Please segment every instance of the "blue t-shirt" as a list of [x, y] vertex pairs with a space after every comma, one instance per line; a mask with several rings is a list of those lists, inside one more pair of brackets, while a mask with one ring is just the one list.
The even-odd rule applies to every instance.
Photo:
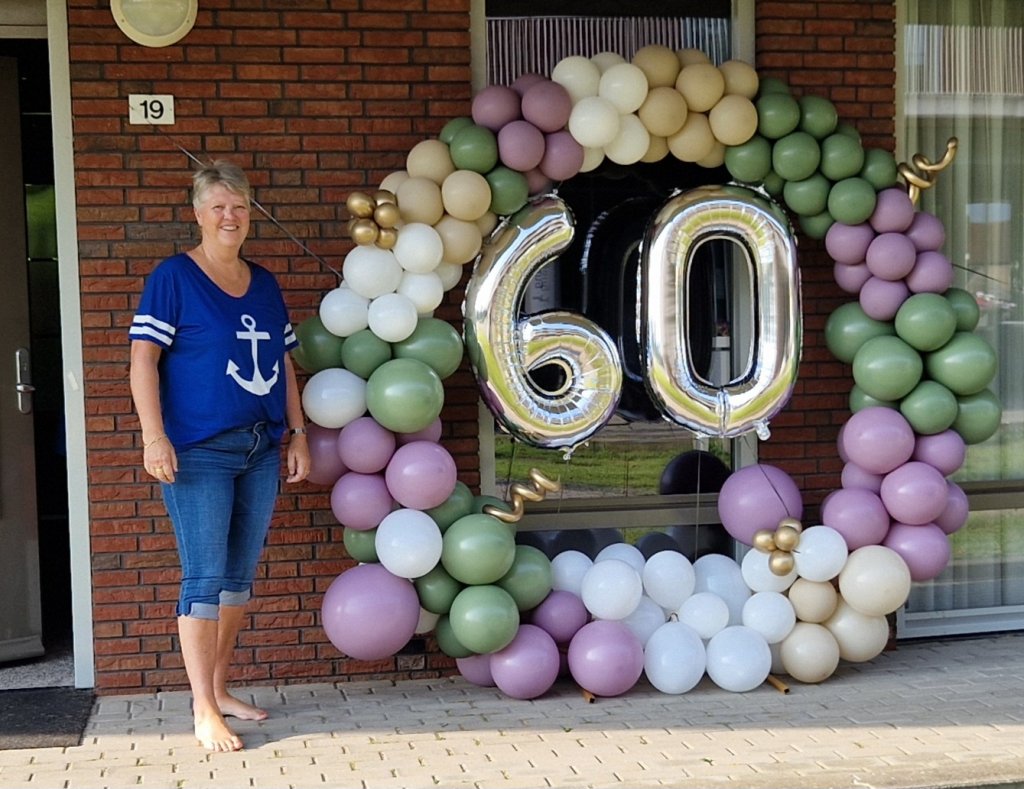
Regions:
[[285, 427], [287, 385], [283, 355], [298, 344], [279, 287], [271, 272], [250, 262], [251, 283], [244, 297], [232, 297], [216, 285], [187, 254], [178, 254], [162, 262], [148, 278], [128, 336], [132, 339], [152, 342], [164, 349], [159, 363], [161, 404], [166, 434], [179, 451], [228, 430], [266, 421], [273, 437], [279, 439]]

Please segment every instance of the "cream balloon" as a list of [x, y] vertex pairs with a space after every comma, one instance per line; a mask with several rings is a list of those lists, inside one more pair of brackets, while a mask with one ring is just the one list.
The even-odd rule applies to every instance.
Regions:
[[758, 124], [758, 113], [753, 103], [747, 98], [737, 95], [724, 95], [714, 106], [708, 114], [711, 131], [717, 140], [727, 146], [736, 146], [747, 142], [756, 132]]
[[888, 621], [884, 615], [871, 616], [858, 611], [841, 599], [833, 614], [824, 622], [824, 626], [832, 633], [839, 646], [841, 658], [852, 662], [865, 662], [871, 660], [884, 650], [889, 641], [890, 629]]
[[585, 97], [597, 95], [601, 75], [599, 67], [588, 58], [581, 56], [570, 56], [563, 59], [556, 64], [551, 73], [551, 80], [563, 86], [569, 94], [574, 104]]
[[342, 267], [342, 271], [345, 282], [354, 292], [368, 299], [373, 299], [383, 294], [393, 292], [401, 281], [402, 269], [393, 252], [372, 246], [357, 246], [347, 254]]
[[380, 185], [380, 189], [388, 191], [395, 194], [402, 183], [410, 177], [408, 172], [404, 170], [400, 170], [391, 173], [383, 179]]
[[811, 581], [799, 577], [789, 589], [788, 596], [798, 619], [806, 622], [819, 624], [825, 622], [835, 611], [840, 597], [832, 584], [827, 582]]
[[647, 163], [652, 163], [660, 161], [670, 154], [667, 141], [665, 137], [651, 135], [649, 143], [648, 149], [641, 161]]
[[482, 243], [482, 235], [480, 229], [475, 222], [463, 220], [447, 214], [433, 227], [441, 238], [443, 246], [442, 262], [460, 265], [470, 262], [479, 253]]
[[458, 285], [465, 271], [464, 265], [459, 264], [442, 262], [435, 271], [442, 283], [443, 288], [446, 292]]
[[609, 160], [621, 165], [631, 165], [641, 160], [648, 150], [650, 141], [650, 134], [641, 121], [635, 114], [620, 115], [620, 130], [616, 138], [604, 147], [605, 155]]
[[483, 238], [487, 238], [494, 230], [497, 226], [499, 219], [495, 213], [488, 210], [474, 222], [480, 230]]
[[719, 67], [725, 82], [725, 93], [742, 96], [748, 99], [752, 99], [757, 95], [759, 80], [756, 70], [744, 61], [730, 60], [722, 63]]
[[325, 328], [334, 335], [341, 337], [347, 337], [367, 327], [368, 323], [367, 313], [369, 304], [369, 299], [358, 294], [346, 285], [329, 291], [322, 299], [319, 309], [319, 316]]
[[663, 137], [671, 136], [681, 129], [686, 120], [688, 109], [685, 99], [674, 87], [666, 86], [661, 86], [651, 89], [637, 113], [640, 119], [651, 134]]
[[410, 149], [406, 159], [406, 169], [410, 177], [424, 177], [440, 185], [455, 169], [451, 159], [448, 145], [437, 139], [427, 139], [419, 142]]
[[674, 86], [681, 65], [674, 51], [665, 46], [652, 44], [639, 48], [632, 59], [632, 63], [640, 68], [644, 73], [651, 89], [667, 86]]
[[445, 179], [441, 186], [441, 196], [443, 207], [448, 214], [457, 219], [473, 222], [483, 216], [488, 210], [492, 197], [490, 186], [483, 174], [468, 170], [456, 170]]
[[418, 319], [417, 308], [409, 298], [396, 292], [382, 295], [372, 300], [368, 309], [368, 327], [379, 338], [387, 342], [399, 342], [409, 337], [415, 329]]
[[850, 554], [844, 567], [839, 575], [839, 591], [848, 604], [862, 613], [874, 616], [891, 614], [906, 602], [911, 586], [910, 570], [900, 555], [891, 549], [881, 545], [868, 545], [857, 549]]
[[625, 58], [619, 53], [607, 51], [597, 53], [590, 58], [591, 62], [594, 63], [602, 74], [611, 67], [626, 62]]
[[602, 148], [613, 140], [618, 134], [620, 126], [619, 111], [611, 102], [601, 96], [589, 96], [581, 99], [573, 106], [568, 123], [568, 128], [574, 139], [584, 147]]
[[440, 219], [444, 212], [440, 186], [432, 180], [422, 177], [410, 177], [401, 183], [395, 193], [400, 211], [405, 222], [419, 222], [429, 225], [434, 225]]
[[412, 302], [419, 316], [431, 314], [442, 302], [445, 290], [441, 279], [435, 271], [423, 273], [406, 272], [395, 294], [403, 295]]
[[398, 262], [405, 271], [423, 274], [434, 270], [442, 259], [444, 249], [443, 240], [433, 226], [417, 222], [410, 222], [401, 228], [393, 252]]
[[822, 625], [803, 622], [798, 622], [791, 632], [781, 643], [780, 655], [783, 666], [787, 674], [804, 683], [819, 683], [831, 676], [838, 666], [840, 655], [839, 646], [832, 634]]
[[644, 73], [639, 67], [629, 63], [623, 62], [607, 67], [600, 79], [598, 95], [613, 104], [620, 114], [634, 113], [643, 103], [647, 96], [648, 90], [647, 78]]
[[711, 131], [707, 116], [699, 112], [689, 112], [686, 121], [679, 131], [667, 138], [669, 149], [674, 156], [681, 161], [695, 163], [709, 155], [714, 150], [715, 138]]
[[580, 168], [581, 173], [591, 172], [603, 163], [605, 157], [604, 148], [592, 148], [588, 147], [584, 149], [584, 160]]
[[694, 64], [708, 64], [711, 62], [706, 53], [699, 49], [695, 48], [685, 48], [676, 51], [677, 58], [682, 68]]
[[724, 95], [725, 87], [725, 80], [721, 72], [713, 65], [709, 63], [693, 63], [683, 67], [676, 80], [675, 87], [684, 97], [690, 110], [694, 112], [705, 112], [711, 109]]
[[724, 164], [726, 146], [719, 141], [715, 140], [711, 150], [708, 154], [695, 162], [701, 167], [709, 169], [718, 167]]

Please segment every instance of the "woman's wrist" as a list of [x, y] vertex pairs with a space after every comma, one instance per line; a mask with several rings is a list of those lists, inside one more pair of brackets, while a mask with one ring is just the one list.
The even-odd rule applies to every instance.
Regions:
[[305, 426], [297, 427], [289, 428], [288, 432], [291, 437], [300, 436], [307, 436], [307, 431]]

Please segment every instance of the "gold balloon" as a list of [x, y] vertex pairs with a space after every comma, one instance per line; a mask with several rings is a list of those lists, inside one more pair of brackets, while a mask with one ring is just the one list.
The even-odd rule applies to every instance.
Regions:
[[394, 228], [400, 220], [401, 216], [397, 203], [379, 203], [373, 213], [373, 219], [381, 229], [389, 228]]
[[784, 551], [791, 551], [795, 549], [799, 543], [800, 532], [790, 526], [780, 526], [775, 532], [774, 537], [777, 548]]
[[397, 204], [397, 199], [394, 192], [385, 189], [380, 189], [374, 192], [373, 198], [378, 207], [379, 206], [386, 203], [391, 204]]
[[380, 228], [376, 242], [376, 245], [381, 248], [387, 250], [393, 249], [398, 239], [398, 233], [396, 229], [392, 228]]
[[357, 191], [350, 194], [346, 201], [346, 206], [350, 214], [355, 217], [362, 218], [367, 218], [373, 215], [375, 204], [372, 198], [366, 193]]
[[760, 529], [753, 536], [752, 544], [755, 548], [764, 552], [770, 552], [775, 550], [776, 546], [773, 534], [769, 529]]
[[779, 576], [784, 576], [792, 572], [795, 566], [795, 561], [792, 554], [779, 550], [774, 550], [769, 557], [768, 566], [772, 573]]
[[802, 532], [802, 523], [796, 518], [788, 517], [780, 520], [777, 527], [782, 527], [786, 526], [794, 529], [798, 532]]
[[378, 226], [371, 219], [365, 218], [361, 218], [353, 223], [350, 230], [350, 235], [353, 241], [361, 245], [367, 245], [372, 244], [378, 239], [379, 231]]

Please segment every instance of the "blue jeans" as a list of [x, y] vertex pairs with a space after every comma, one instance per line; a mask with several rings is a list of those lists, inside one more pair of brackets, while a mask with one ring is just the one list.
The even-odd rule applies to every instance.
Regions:
[[244, 605], [250, 596], [252, 582], [274, 510], [280, 473], [279, 443], [270, 438], [265, 423], [224, 432], [178, 454], [178, 470], [173, 484], [162, 483], [164, 501], [173, 524], [182, 568], [182, 577], [177, 615], [217, 620], [220, 605]]

